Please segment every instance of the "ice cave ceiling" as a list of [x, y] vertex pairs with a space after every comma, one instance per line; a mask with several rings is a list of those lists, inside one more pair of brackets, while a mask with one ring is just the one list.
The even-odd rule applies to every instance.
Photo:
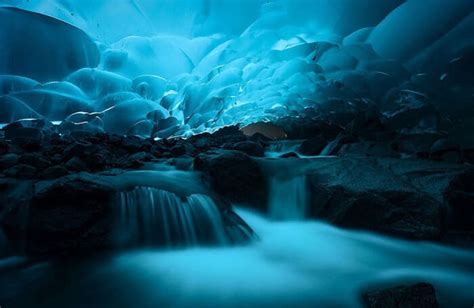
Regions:
[[0, 0], [0, 123], [7, 123], [24, 118], [44, 117], [52, 121], [62, 121], [61, 128], [65, 131], [78, 130], [101, 131], [161, 138], [181, 136], [212, 130], [221, 126], [237, 124], [243, 125], [259, 121], [274, 121], [284, 116], [315, 112], [329, 101], [355, 99], [384, 106], [397, 93], [415, 92], [436, 99], [440, 109], [472, 116], [473, 110], [464, 103], [472, 100], [472, 84], [463, 85], [464, 75], [473, 73], [474, 41], [474, 0], [362, 0], [358, 1], [348, 0], [120, 0]]

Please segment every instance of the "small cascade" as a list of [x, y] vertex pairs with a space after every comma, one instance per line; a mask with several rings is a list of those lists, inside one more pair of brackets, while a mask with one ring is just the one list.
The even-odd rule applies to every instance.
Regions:
[[179, 246], [194, 246], [200, 244], [224, 244], [229, 242], [219, 209], [210, 197], [196, 194], [183, 198], [171, 192], [148, 187], [137, 187], [133, 190], [121, 192], [119, 197], [120, 211], [118, 216], [117, 241], [119, 246], [135, 245], [168, 247]]
[[307, 188], [306, 175], [289, 178], [283, 178], [275, 177], [271, 180], [270, 185], [269, 211], [272, 218], [280, 220], [300, 220], [305, 218], [308, 204], [308, 190]]

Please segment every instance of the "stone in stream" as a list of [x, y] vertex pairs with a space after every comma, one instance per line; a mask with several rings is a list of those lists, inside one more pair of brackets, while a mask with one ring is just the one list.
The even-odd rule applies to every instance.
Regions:
[[407, 286], [400, 286], [388, 289], [367, 292], [363, 294], [363, 300], [365, 307], [370, 308], [437, 308], [439, 305], [436, 296], [436, 292], [433, 286], [427, 283], [416, 283], [418, 284]]
[[216, 151], [202, 154], [195, 158], [194, 163], [194, 169], [203, 172], [205, 178], [216, 193], [232, 202], [245, 203], [249, 203], [259, 207], [265, 207], [268, 190], [265, 177], [258, 163], [242, 152], [236, 151]]
[[[83, 172], [48, 181], [6, 179], [0, 179], [0, 221], [2, 229], [10, 242], [15, 244], [15, 250], [30, 256], [63, 256], [90, 255], [106, 250], [123, 248], [117, 241], [117, 229], [133, 240], [124, 242], [127, 247], [144, 245], [158, 247], [195, 245], [200, 243], [213, 244], [234, 244], [246, 242], [252, 238], [253, 231], [232, 210], [228, 204], [204, 195], [181, 196], [175, 193], [148, 187], [134, 188], [137, 184], [129, 183], [130, 188], [122, 187], [125, 181], [130, 182], [130, 177], [120, 178], [121, 172], [114, 174], [91, 174]], [[169, 231], [165, 241], [154, 241], [154, 236], [161, 238], [166, 235], [152, 232], [152, 229]], [[194, 235], [189, 233], [191, 228], [198, 230]], [[60, 174], [66, 170], [59, 170], [50, 172]], [[152, 214], [167, 212], [161, 216]], [[144, 237], [153, 241], [143, 241]], [[138, 237], [133, 236], [139, 230]], [[207, 233], [214, 230], [212, 236]], [[174, 204], [179, 204], [179, 210]], [[210, 230], [208, 225], [215, 229]], [[154, 217], [153, 222], [148, 221]]]

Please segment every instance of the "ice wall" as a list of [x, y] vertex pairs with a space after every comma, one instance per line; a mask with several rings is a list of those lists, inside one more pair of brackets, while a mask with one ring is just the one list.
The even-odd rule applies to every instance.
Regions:
[[[432, 74], [424, 79], [454, 81], [469, 73], [474, 41], [470, 33], [474, 20], [474, 2], [467, 0], [444, 1], [440, 0], [360, 0], [274, 0], [200, 0], [126, 0], [122, 1], [88, 0], [25, 1], [15, 0], [0, 0], [0, 6], [13, 6], [51, 16], [84, 31], [95, 41], [100, 52], [100, 63], [88, 62], [69, 70], [69, 76], [57, 79], [54, 84], [39, 84], [12, 76], [0, 76], [2, 95], [0, 108], [8, 109], [13, 121], [21, 115], [35, 113], [53, 120], [67, 120], [69, 129], [90, 129], [164, 138], [175, 135], [186, 135], [212, 130], [223, 125], [244, 124], [260, 121], [273, 121], [287, 115], [296, 115], [334, 98], [346, 99], [361, 98], [378, 103], [383, 103], [389, 93], [402, 89], [423, 90], [411, 82], [421, 74]], [[46, 50], [63, 51], [71, 46], [73, 51], [66, 53], [75, 61], [83, 56], [84, 48], [78, 48], [82, 38], [71, 38], [72, 42], [56, 47], [46, 42], [56, 36], [53, 31], [44, 31], [37, 35], [44, 40]], [[9, 44], [2, 44], [2, 50], [18, 55], [18, 50], [28, 49], [27, 40], [19, 39]], [[67, 61], [53, 53], [44, 72], [58, 70]], [[5, 27], [1, 30], [13, 36], [30, 23], [29, 13], [25, 13], [19, 28]], [[0, 68], [0, 74], [31, 77], [41, 82], [52, 79], [44, 76], [13, 73]], [[428, 86], [424, 80], [424, 88], [439, 88], [438, 83]], [[15, 62], [1, 58], [11, 67]], [[94, 125], [83, 125], [93, 120]], [[97, 66], [94, 70], [83, 67]]]

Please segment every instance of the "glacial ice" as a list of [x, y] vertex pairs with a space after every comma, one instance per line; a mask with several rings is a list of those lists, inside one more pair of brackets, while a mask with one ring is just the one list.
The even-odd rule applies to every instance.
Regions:
[[[336, 98], [362, 98], [385, 102], [406, 87], [432, 90], [439, 81], [435, 75], [427, 82], [420, 79], [425, 72], [447, 76], [448, 81], [464, 74], [471, 64], [472, 36], [468, 34], [474, 20], [474, 4], [468, 0], [455, 0], [448, 3], [432, 0], [428, 3], [415, 0], [365, 1], [358, 3], [348, 0], [291, 1], [287, 0], [263, 1], [257, 0], [229, 1], [224, 5], [216, 0], [163, 2], [126, 0], [119, 3], [92, 0], [78, 1], [66, 0], [25, 2], [0, 0], [2, 32], [2, 51], [17, 56], [25, 56], [25, 71], [11, 71], [8, 67], [17, 65], [18, 61], [3, 57], [8, 63], [0, 64], [0, 100], [10, 111], [1, 118], [0, 122], [16, 120], [24, 116], [45, 117], [51, 120], [66, 121], [71, 129], [104, 129], [110, 132], [160, 138], [210, 131], [222, 126], [237, 124], [244, 126], [252, 123], [275, 120], [289, 114], [294, 115]], [[69, 116], [78, 112], [96, 113], [91, 121], [71, 122]], [[42, 39], [12, 41], [14, 36], [28, 33]], [[3, 6], [12, 6], [51, 16], [55, 19]], [[20, 25], [13, 27], [13, 15], [22, 20]], [[458, 90], [457, 95], [469, 96], [469, 90]], [[50, 23], [61, 24], [53, 31], [49, 31]], [[46, 55], [40, 44], [54, 51]], [[29, 56], [20, 50], [30, 50]], [[465, 109], [461, 103], [457, 112]]]
[[49, 81], [62, 79], [69, 73], [82, 67], [92, 67], [97, 66], [100, 57], [98, 49], [92, 40], [82, 31], [66, 23], [50, 17], [9, 7], [0, 7], [0, 37], [1, 43], [0, 74], [13, 75], [18, 75], [35, 79], [39, 81]]

